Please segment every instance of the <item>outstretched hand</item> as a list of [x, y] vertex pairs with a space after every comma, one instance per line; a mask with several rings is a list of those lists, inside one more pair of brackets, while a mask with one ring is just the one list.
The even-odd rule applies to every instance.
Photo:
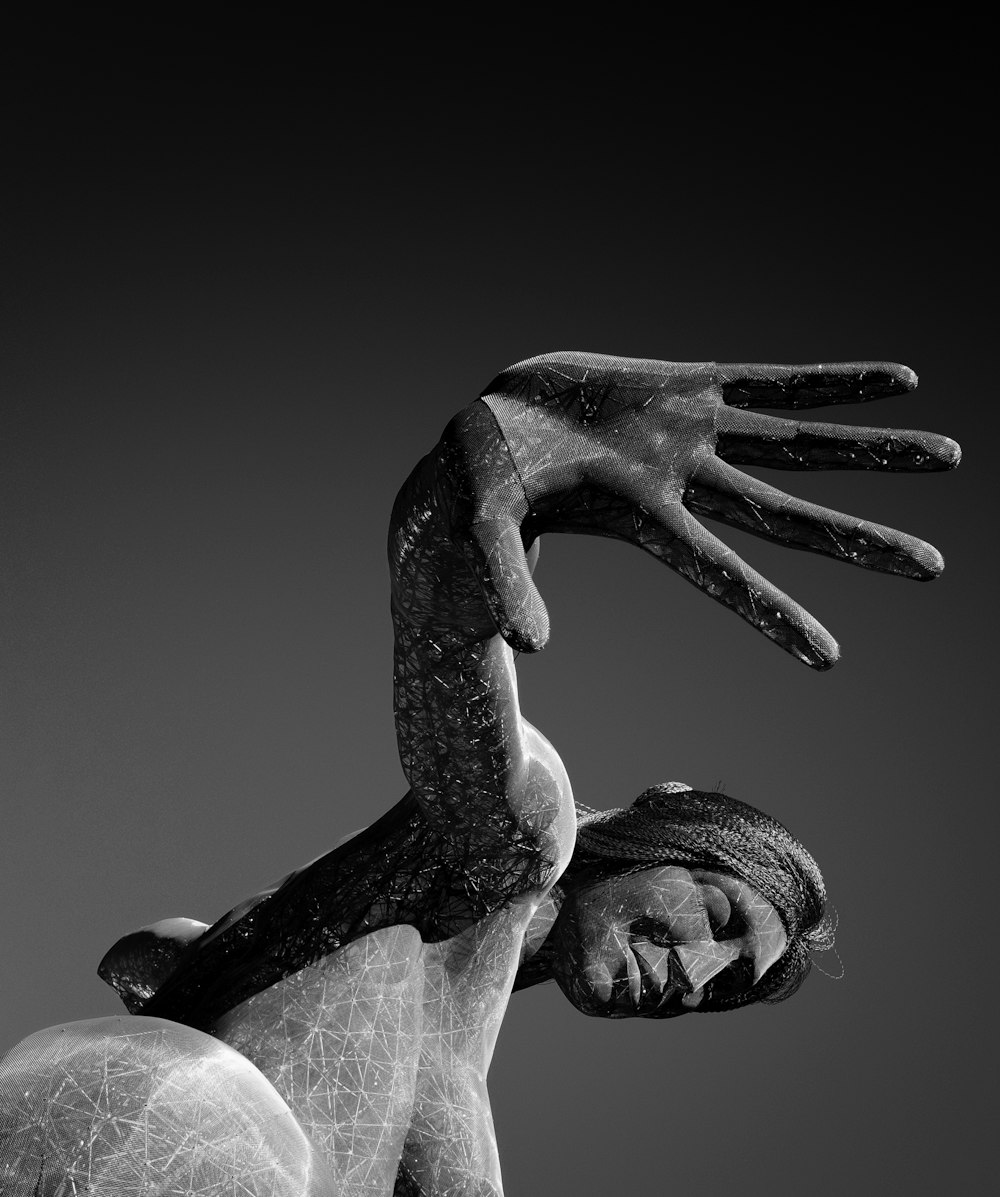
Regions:
[[[741, 464], [787, 469], [945, 470], [959, 464], [958, 444], [933, 433], [800, 421], [747, 411], [756, 407], [795, 409], [867, 400], [914, 390], [917, 379], [910, 369], [893, 363], [859, 362], [801, 366], [660, 362], [565, 351], [533, 358], [503, 371], [480, 397], [495, 419], [509, 455], [506, 478], [498, 477], [495, 451], [473, 494], [468, 558], [497, 629], [515, 650], [536, 651], [548, 636], [547, 612], [531, 578], [526, 552], [539, 534], [551, 531], [580, 532], [624, 539], [652, 554], [807, 664], [824, 670], [838, 657], [838, 644], [810, 614], [755, 571], [695, 518], [707, 516], [788, 546], [815, 551], [869, 568], [924, 580], [938, 576], [944, 561], [932, 546], [912, 536], [789, 496], [733, 467]], [[483, 436], [481, 419], [452, 424], [472, 467]]]

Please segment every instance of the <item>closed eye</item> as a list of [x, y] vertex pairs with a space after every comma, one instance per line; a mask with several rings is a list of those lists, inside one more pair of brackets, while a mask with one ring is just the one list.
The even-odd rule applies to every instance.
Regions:
[[732, 910], [729, 918], [725, 925], [714, 931], [715, 941], [724, 942], [728, 940], [740, 939], [746, 936], [748, 932], [748, 925], [742, 914], [736, 910]]
[[630, 936], [632, 940], [649, 942], [658, 946], [667, 947], [671, 946], [672, 941], [668, 927], [663, 923], [651, 917], [642, 917], [633, 921], [630, 926]]
[[729, 931], [730, 925], [734, 920], [735, 914], [728, 899], [721, 889], [711, 884], [702, 884], [699, 888], [699, 893], [707, 914], [712, 934], [716, 939], [725, 938], [735, 938]]

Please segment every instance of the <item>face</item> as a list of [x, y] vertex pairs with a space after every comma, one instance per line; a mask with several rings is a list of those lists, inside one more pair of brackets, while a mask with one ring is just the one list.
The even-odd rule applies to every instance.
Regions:
[[705, 996], [705, 986], [711, 981], [714, 994], [740, 992], [756, 982], [782, 954], [788, 939], [775, 908], [748, 885], [724, 874], [675, 866], [658, 866], [584, 885], [568, 894], [553, 929], [556, 960], [553, 968], [559, 985], [577, 1008], [588, 1014], [615, 1018], [637, 1016], [663, 1019], [696, 1010]]

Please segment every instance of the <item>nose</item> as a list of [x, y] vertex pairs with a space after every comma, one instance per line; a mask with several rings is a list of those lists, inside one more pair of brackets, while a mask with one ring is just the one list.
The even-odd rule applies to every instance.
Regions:
[[647, 942], [633, 944], [633, 953], [642, 960], [648, 971], [661, 989], [674, 988], [689, 992], [700, 990], [713, 977], [739, 957], [739, 948], [737, 944], [706, 940], [674, 946], [657, 945]]

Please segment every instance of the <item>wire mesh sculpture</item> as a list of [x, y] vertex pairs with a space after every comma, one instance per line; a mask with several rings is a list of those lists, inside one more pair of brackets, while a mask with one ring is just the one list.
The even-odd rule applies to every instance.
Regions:
[[148, 1194], [246, 1194], [255, 1197], [326, 1197], [339, 1191], [327, 1165], [272, 1085], [247, 1059], [223, 1043], [193, 1029], [157, 1019], [125, 1016], [74, 1023], [37, 1033], [15, 1047], [5, 1058], [0, 1073], [3, 1153], [0, 1157], [0, 1193], [49, 1196], [91, 1193], [113, 1196]]
[[936, 550], [916, 538], [792, 498], [734, 468], [938, 470], [958, 464], [958, 445], [934, 434], [796, 421], [753, 412], [855, 402], [912, 390], [916, 377], [903, 366], [875, 361], [807, 366], [686, 364], [557, 352], [508, 368], [448, 425], [437, 447], [418, 464], [396, 499], [390, 528], [397, 740], [410, 792], [377, 822], [317, 861], [246, 901], [212, 925], [172, 919], [119, 940], [100, 965], [132, 1015], [53, 1028], [19, 1044], [0, 1064], [0, 1176], [10, 1194], [98, 1193], [496, 1195], [503, 1191], [485, 1078], [510, 991], [553, 977], [576, 1007], [594, 1016], [668, 1018], [788, 997], [808, 973], [810, 951], [830, 944], [822, 877], [812, 857], [782, 826], [743, 802], [674, 783], [651, 787], [628, 810], [577, 812], [559, 755], [519, 713], [513, 653], [538, 651], [548, 639], [548, 614], [531, 578], [538, 537], [556, 531], [622, 538], [652, 554], [805, 663], [824, 670], [837, 660], [837, 643], [809, 614], [754, 571], [694, 518], [704, 515], [786, 545], [916, 579], [934, 578], [944, 565]]

